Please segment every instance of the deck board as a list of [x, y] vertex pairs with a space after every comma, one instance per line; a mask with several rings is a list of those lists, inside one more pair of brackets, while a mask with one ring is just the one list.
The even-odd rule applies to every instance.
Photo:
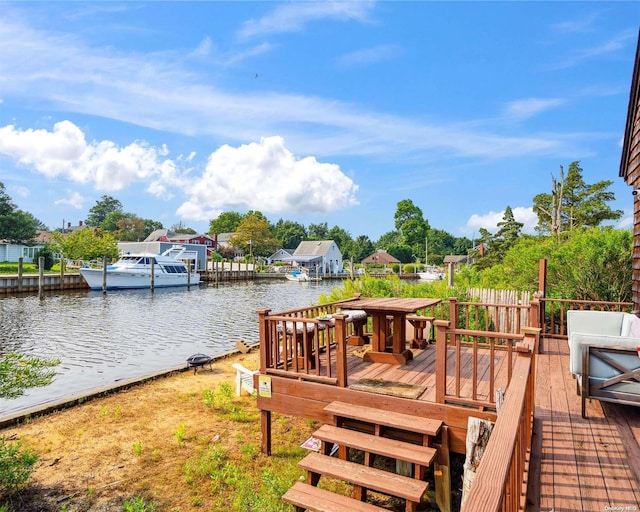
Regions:
[[[536, 399], [527, 510], [534, 512], [553, 512], [619, 510], [640, 510], [640, 408], [591, 400], [587, 402], [587, 419], [581, 418], [581, 401], [576, 392], [576, 384], [568, 369], [568, 348], [566, 340], [543, 339], [541, 343], [536, 365]], [[363, 379], [380, 379], [427, 387], [419, 397], [420, 401], [435, 402], [435, 345], [429, 345], [423, 349], [413, 349], [414, 359], [404, 365], [365, 362], [352, 354], [354, 349], [362, 348], [347, 346], [348, 383]], [[468, 347], [461, 351], [461, 395], [471, 398], [472, 387], [469, 381], [473, 371]], [[506, 351], [495, 351], [496, 388], [506, 388], [508, 361]], [[487, 400], [489, 391], [488, 354], [480, 358], [478, 400]], [[336, 375], [336, 352], [332, 349], [325, 358], [323, 353], [320, 359], [320, 373], [326, 376], [327, 364], [331, 365], [331, 374]], [[451, 346], [447, 354], [447, 365], [451, 376], [456, 357], [455, 351]], [[454, 392], [454, 378], [450, 376], [446, 378], [447, 391]], [[377, 403], [383, 404], [385, 399], [380, 399]]]
[[536, 385], [536, 403], [531, 475], [528, 497], [530, 511], [582, 511], [622, 510], [640, 510], [640, 497], [638, 481], [636, 477], [640, 469], [640, 462], [636, 461], [640, 453], [640, 408], [615, 404], [608, 404], [593, 400], [587, 402], [587, 419], [581, 418], [581, 401], [576, 392], [576, 385], [568, 369], [568, 349], [566, 340], [544, 340], [538, 359]]

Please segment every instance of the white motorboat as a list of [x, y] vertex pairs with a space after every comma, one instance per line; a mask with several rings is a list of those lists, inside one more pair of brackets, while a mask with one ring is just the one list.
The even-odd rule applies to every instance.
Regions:
[[106, 267], [106, 272], [101, 268], [93, 268], [83, 267], [78, 270], [91, 289], [100, 291], [103, 287], [103, 280], [106, 276], [106, 289], [131, 289], [150, 288], [152, 284], [151, 273], [153, 267], [153, 287], [174, 287], [192, 285], [198, 285], [200, 281], [200, 275], [196, 272], [190, 273], [186, 263], [181, 259], [186, 249], [182, 246], [174, 246], [160, 254], [151, 254], [147, 253], [122, 255], [117, 262]]
[[418, 277], [423, 280], [433, 281], [440, 280], [444, 279], [444, 273], [439, 271], [435, 268], [425, 268], [425, 270], [417, 273]]
[[294, 271], [289, 274], [285, 275], [286, 279], [292, 281], [304, 282], [312, 280], [311, 279], [307, 272], [299, 270], [300, 269], [295, 269]]

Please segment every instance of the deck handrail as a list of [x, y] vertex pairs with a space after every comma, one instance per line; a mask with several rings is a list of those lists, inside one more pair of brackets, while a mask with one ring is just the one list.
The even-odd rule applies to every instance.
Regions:
[[461, 512], [508, 512], [525, 510], [528, 468], [530, 457], [535, 399], [535, 364], [537, 339], [533, 333], [527, 333], [523, 342], [517, 345], [518, 355], [514, 364], [513, 376], [481, 461], [469, 492], [461, 508]]
[[566, 314], [568, 310], [579, 310], [620, 311], [631, 312], [633, 308], [633, 303], [629, 302], [600, 301], [565, 299], [561, 299], [541, 297], [539, 301], [541, 305], [537, 321], [538, 325], [541, 329], [541, 336], [550, 338], [567, 339], [568, 335], [567, 331]]

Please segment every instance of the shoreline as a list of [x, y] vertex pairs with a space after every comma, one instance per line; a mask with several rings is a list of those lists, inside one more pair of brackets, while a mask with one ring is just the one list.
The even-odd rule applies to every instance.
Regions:
[[[159, 379], [165, 378], [194, 369], [187, 363], [167, 369], [150, 373], [143, 376], [120, 380], [87, 392], [47, 402], [5, 415], [0, 416], [0, 430], [17, 425], [28, 419], [48, 415], [64, 409], [68, 409], [98, 398], [103, 397]], [[232, 350], [212, 357], [212, 364], [223, 359], [243, 354], [242, 350]], [[250, 352], [259, 347], [259, 342], [247, 346]]]

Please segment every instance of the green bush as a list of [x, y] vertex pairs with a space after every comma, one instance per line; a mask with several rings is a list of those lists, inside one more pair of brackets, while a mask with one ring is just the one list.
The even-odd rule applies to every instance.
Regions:
[[22, 449], [22, 444], [20, 441], [10, 442], [3, 436], [0, 440], [0, 498], [10, 496], [21, 489], [25, 486], [34, 468], [38, 455], [29, 451], [28, 449]]
[[34, 263], [37, 269], [39, 262], [39, 257], [44, 257], [44, 270], [48, 271], [52, 268], [55, 263], [54, 255], [50, 247], [46, 246], [38, 251], [34, 254]]

